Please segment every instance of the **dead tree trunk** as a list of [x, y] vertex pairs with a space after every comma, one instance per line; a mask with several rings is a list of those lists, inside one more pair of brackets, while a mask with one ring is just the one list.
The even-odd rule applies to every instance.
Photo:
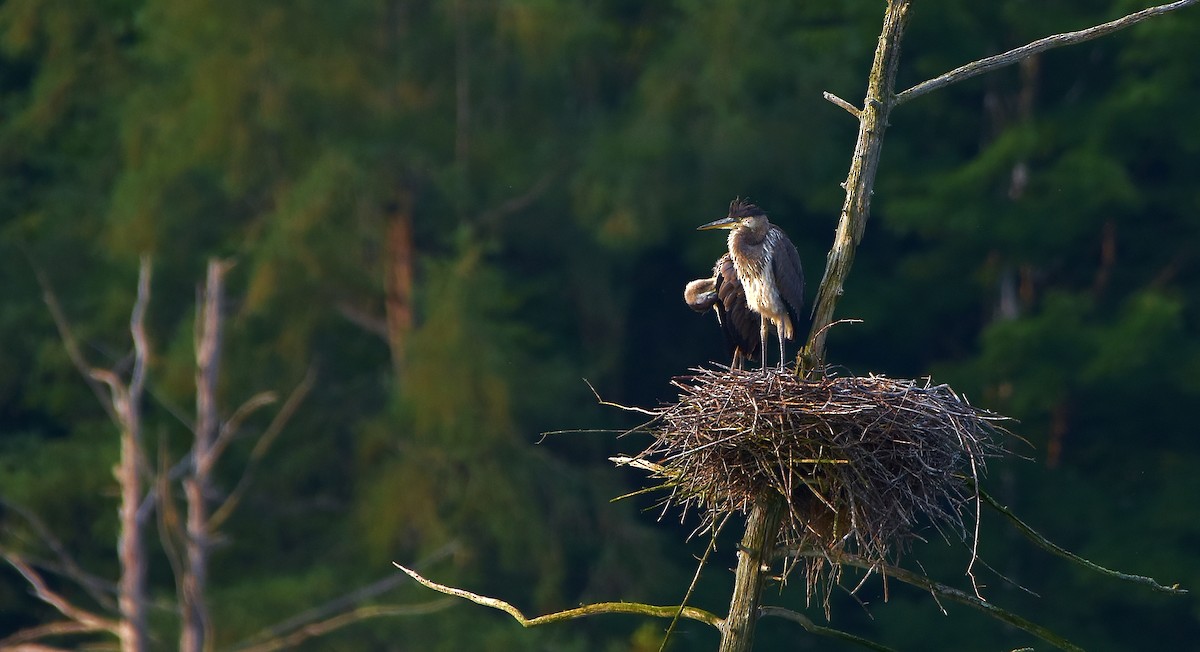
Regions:
[[754, 630], [758, 616], [761, 593], [765, 579], [765, 565], [770, 561], [781, 522], [782, 499], [770, 497], [761, 500], [753, 506], [737, 555], [738, 561], [729, 614], [721, 626], [720, 652], [747, 652], [752, 649]]
[[[900, 42], [908, 19], [909, 0], [889, 0], [862, 108], [855, 111], [860, 127], [848, 177], [845, 183], [846, 197], [825, 272], [819, 288], [812, 331], [802, 354], [805, 369], [819, 366], [824, 359], [826, 326], [832, 322], [834, 307], [852, 263], [855, 249], [862, 236], [869, 213], [873, 185], [879, 161], [883, 136], [891, 109], [895, 105], [894, 83], [900, 52]], [[751, 649], [759, 608], [759, 598], [766, 570], [764, 562], [770, 559], [780, 521], [780, 501], [764, 498], [752, 507], [741, 548], [729, 614], [722, 629], [721, 652], [747, 652]]]
[[198, 298], [195, 339], [196, 367], [196, 405], [197, 415], [191, 459], [192, 470], [183, 482], [187, 512], [185, 536], [185, 562], [181, 584], [181, 620], [180, 651], [185, 652], [201, 652], [211, 648], [210, 636], [211, 626], [205, 595], [207, 585], [209, 549], [211, 545], [208, 502], [213, 493], [212, 471], [219, 453], [217, 449], [220, 420], [217, 408], [217, 387], [222, 339], [223, 276], [231, 264], [213, 259], [208, 263], [206, 283]]
[[879, 163], [883, 140], [890, 113], [896, 102], [894, 84], [900, 53], [900, 44], [909, 14], [909, 0], [889, 0], [868, 81], [867, 93], [860, 110], [838, 102], [852, 112], [859, 120], [859, 131], [847, 178], [844, 184], [846, 195], [823, 277], [817, 292], [812, 327], [808, 341], [801, 354], [804, 367], [810, 369], [821, 365], [824, 359], [827, 328], [833, 321], [834, 308], [843, 291], [843, 286], [853, 262], [855, 249], [862, 237], [869, 214], [874, 182]]
[[132, 311], [130, 325], [134, 346], [134, 365], [128, 386], [113, 371], [91, 368], [89, 376], [106, 384], [111, 391], [111, 405], [121, 432], [120, 459], [113, 472], [120, 488], [118, 551], [121, 573], [118, 585], [118, 609], [120, 616], [117, 631], [123, 652], [142, 652], [147, 649], [146, 592], [147, 558], [142, 536], [142, 522], [138, 512], [144, 496], [142, 471], [144, 460], [140, 411], [149, 346], [144, 325], [150, 290], [151, 267], [149, 258], [143, 257], [140, 265], [137, 297]]
[[412, 200], [408, 191], [401, 191], [394, 205], [387, 216], [385, 244], [384, 277], [387, 336], [396, 379], [403, 379], [406, 366], [406, 347], [413, 328], [413, 271], [414, 259], [412, 225]]

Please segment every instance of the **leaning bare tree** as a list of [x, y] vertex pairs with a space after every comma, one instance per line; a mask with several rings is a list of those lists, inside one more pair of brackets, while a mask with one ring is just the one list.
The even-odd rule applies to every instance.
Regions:
[[[1183, 593], [1179, 588], [1101, 568], [1048, 542], [981, 489], [978, 480], [986, 457], [995, 453], [999, 416], [971, 408], [947, 387], [878, 378], [836, 378], [825, 374], [826, 337], [869, 217], [872, 192], [889, 117], [894, 108], [929, 92], [1055, 48], [1087, 41], [1200, 1], [1183, 0], [1143, 10], [1099, 26], [1050, 36], [1001, 54], [975, 61], [901, 92], [894, 90], [902, 40], [914, 0], [888, 0], [865, 95], [860, 107], [826, 92], [826, 98], [852, 115], [860, 126], [845, 185], [846, 196], [818, 292], [810, 335], [798, 358], [797, 377], [770, 371], [696, 370], [694, 375], [676, 379], [682, 395], [678, 404], [647, 412], [653, 419], [644, 426], [655, 438], [649, 449], [615, 461], [647, 470], [668, 493], [667, 504], [700, 506], [707, 516], [703, 526], [715, 534], [735, 511], [746, 515], [729, 611], [725, 618], [687, 605], [659, 606], [622, 602], [598, 603], [530, 619], [504, 601], [433, 582], [398, 564], [400, 569], [428, 588], [505, 611], [526, 627], [601, 613], [625, 613], [702, 622], [720, 630], [722, 652], [750, 651], [756, 622], [761, 615], [788, 618], [813, 633], [836, 637], [876, 649], [885, 647], [813, 622], [801, 613], [759, 604], [768, 568], [782, 557], [786, 570], [801, 564], [808, 569], [810, 591], [823, 568], [835, 582], [840, 566], [857, 567], [924, 588], [938, 597], [964, 603], [1066, 650], [1079, 649], [1059, 635], [987, 601], [979, 594], [946, 586], [920, 574], [888, 563], [888, 551], [906, 540], [905, 518], [919, 512], [946, 526], [961, 528], [966, 542], [976, 543], [979, 512], [985, 504], [1007, 518], [1034, 543], [1093, 570], [1169, 593]], [[838, 438], [845, 431], [859, 432], [877, 444], [864, 448]], [[913, 475], [921, 481], [899, 489], [891, 478]], [[903, 450], [917, 451], [917, 461], [886, 443], [901, 437]], [[887, 500], [881, 495], [902, 489], [903, 500]], [[921, 417], [916, 421], [894, 418], [899, 414]], [[973, 510], [974, 526], [962, 521]]]

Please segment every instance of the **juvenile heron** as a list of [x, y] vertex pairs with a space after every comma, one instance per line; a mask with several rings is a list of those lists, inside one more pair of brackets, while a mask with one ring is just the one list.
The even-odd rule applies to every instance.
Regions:
[[685, 288], [684, 295], [685, 302], [696, 312], [703, 313], [711, 309], [716, 309], [718, 322], [733, 357], [732, 367], [741, 368], [743, 359], [757, 359], [761, 352], [759, 316], [747, 306], [745, 294], [730, 255], [726, 253], [719, 258], [714, 266], [712, 277], [699, 279], [689, 282]]
[[[693, 280], [685, 289], [685, 299], [693, 309], [701, 312], [715, 306], [724, 334], [734, 349], [734, 366], [738, 364], [740, 356], [752, 357], [756, 350], [761, 354], [764, 369], [766, 365], [766, 344], [769, 327], [773, 326], [779, 339], [780, 367], [785, 365], [784, 341], [794, 339], [804, 301], [803, 295], [804, 283], [802, 267], [797, 250], [782, 230], [769, 222], [764, 211], [752, 203], [736, 199], [731, 203], [726, 217], [701, 226], [697, 230], [729, 229], [728, 252], [717, 261], [712, 279]], [[757, 320], [758, 342], [754, 342], [753, 329]]]

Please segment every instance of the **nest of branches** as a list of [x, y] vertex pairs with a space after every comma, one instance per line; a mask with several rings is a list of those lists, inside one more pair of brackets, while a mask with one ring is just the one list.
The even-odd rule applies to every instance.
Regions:
[[[757, 500], [777, 496], [787, 503], [778, 544], [807, 566], [810, 592], [833, 552], [848, 551], [874, 564], [886, 562], [900, 551], [927, 525], [955, 532], [964, 542], [972, 539], [978, 514], [975, 486], [988, 458], [1000, 453], [1001, 416], [973, 407], [948, 386], [877, 376], [856, 377], [825, 374], [816, 379], [797, 378], [793, 372], [770, 369], [750, 371], [698, 368], [672, 382], [681, 391], [678, 402], [653, 411], [655, 418], [644, 426], [655, 440], [637, 456], [617, 460], [650, 471], [668, 492], [663, 505], [701, 510], [707, 528], [734, 512], [746, 513]], [[834, 562], [830, 579], [836, 582], [838, 565]]]

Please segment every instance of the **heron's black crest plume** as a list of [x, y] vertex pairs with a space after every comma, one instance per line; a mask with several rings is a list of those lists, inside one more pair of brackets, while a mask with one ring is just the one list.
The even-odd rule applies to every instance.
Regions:
[[747, 217], [754, 215], [765, 215], [764, 211], [756, 205], [747, 199], [736, 198], [729, 204], [729, 216], [738, 218]]

